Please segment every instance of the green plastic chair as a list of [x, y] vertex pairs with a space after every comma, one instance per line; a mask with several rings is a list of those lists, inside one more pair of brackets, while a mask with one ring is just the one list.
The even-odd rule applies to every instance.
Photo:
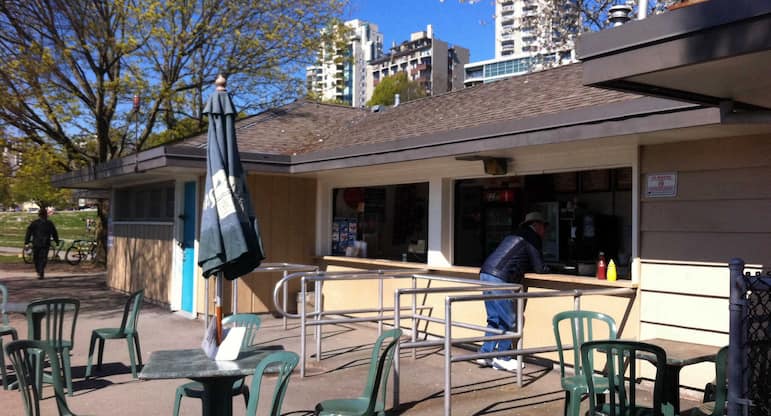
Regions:
[[137, 378], [137, 364], [142, 367], [142, 361], [138, 330], [137, 328], [138, 316], [142, 305], [144, 294], [144, 290], [142, 289], [131, 294], [127, 300], [124, 309], [120, 327], [118, 328], [101, 328], [92, 330], [85, 378], [90, 378], [92, 370], [92, 360], [97, 340], [99, 341], [97, 365], [97, 369], [101, 370], [102, 366], [105, 341], [113, 339], [126, 339], [128, 347], [131, 369], [133, 378]]
[[[584, 365], [581, 359], [580, 346], [585, 342], [597, 339], [617, 339], [617, 330], [615, 320], [611, 317], [599, 312], [581, 310], [579, 311], [566, 311], [556, 314], [553, 318], [553, 328], [558, 350], [562, 389], [565, 391], [565, 401], [564, 412], [565, 416], [578, 416], [580, 412], [580, 403], [584, 395], [590, 393], [586, 382]], [[565, 346], [562, 340], [560, 328], [564, 326], [569, 323], [572, 337], [572, 355], [574, 366], [574, 375], [567, 375], [565, 369]], [[592, 374], [596, 386], [607, 385], [607, 380], [602, 375]], [[593, 373], [593, 367], [588, 367], [589, 374]]]
[[54, 389], [54, 395], [60, 416], [76, 416], [69, 408], [64, 395], [59, 365], [56, 352], [49, 343], [43, 341], [25, 340], [17, 340], [8, 344], [5, 349], [17, 375], [17, 381], [24, 405], [26, 416], [42, 416], [39, 403], [42, 398], [42, 390], [39, 383], [35, 382], [42, 374], [41, 364], [47, 357], [52, 371], [52, 382]]
[[252, 379], [251, 388], [252, 394], [248, 401], [246, 412], [246, 416], [257, 416], [257, 411], [259, 400], [262, 379], [266, 369], [270, 369], [272, 374], [274, 370], [279, 371], [272, 397], [270, 408], [269, 416], [281, 416], [281, 409], [291, 374], [299, 361], [299, 357], [296, 353], [287, 351], [277, 351], [269, 355], [258, 364]]
[[[261, 324], [261, 320], [259, 316], [254, 314], [233, 314], [223, 319], [222, 324], [234, 327], [242, 327], [246, 328], [244, 338], [241, 345], [241, 351], [246, 351], [253, 348], [254, 338]], [[203, 398], [204, 390], [203, 386], [198, 382], [188, 382], [178, 387], [175, 393], [174, 416], [178, 416], [182, 397]], [[232, 396], [243, 395], [245, 404], [247, 407], [250, 399], [249, 389], [245, 383], [243, 378], [233, 383]]]
[[[79, 300], [70, 298], [52, 298], [29, 302], [26, 311], [28, 330], [31, 339], [42, 341], [50, 345], [61, 363], [60, 367], [63, 371], [68, 396], [73, 396], [70, 354], [74, 346], [75, 329], [80, 306]], [[55, 378], [53, 372], [38, 379], [38, 383]]]
[[[664, 392], [664, 383], [666, 360], [666, 353], [661, 347], [654, 345], [636, 341], [616, 340], [587, 341], [581, 345], [582, 360], [587, 370], [584, 374], [589, 391], [589, 399], [590, 405], [588, 415], [621, 416], [651, 415], [656, 416], [675, 416], [673, 404], [663, 402]], [[641, 362], [655, 365], [656, 369], [653, 390], [653, 408], [640, 405], [636, 390], [637, 370]], [[605, 366], [608, 376], [602, 385], [596, 385], [592, 372], [587, 369], [594, 368], [595, 357], [605, 357]], [[597, 395], [602, 395], [608, 392], [608, 403], [598, 405], [596, 399]], [[655, 364], [648, 359], [639, 357], [637, 352], [643, 352], [655, 357]]]
[[3, 337], [10, 335], [13, 342], [18, 339], [17, 331], [9, 324], [9, 320], [5, 310], [8, 297], [8, 292], [6, 286], [0, 284], [0, 377], [2, 377], [2, 385], [4, 390], [9, 389], [8, 378], [4, 356]]
[[[402, 329], [393, 329], [384, 332], [376, 341], [372, 351], [368, 376], [364, 390], [361, 396], [355, 398], [326, 400], [317, 404], [315, 408], [315, 414], [323, 416], [343, 415], [350, 416], [364, 416], [385, 415], [385, 408], [388, 378], [396, 345], [402, 333]], [[391, 339], [383, 349], [384, 341]]]
[[724, 346], [718, 352], [715, 365], [716, 369], [715, 386], [715, 394], [714, 401], [709, 401], [697, 407], [691, 409], [682, 413], [691, 416], [721, 416], [725, 414], [727, 394], [727, 361], [729, 346]]

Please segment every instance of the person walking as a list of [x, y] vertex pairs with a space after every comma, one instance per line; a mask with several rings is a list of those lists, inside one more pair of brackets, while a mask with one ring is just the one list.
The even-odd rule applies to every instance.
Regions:
[[[548, 224], [540, 212], [530, 212], [512, 235], [507, 236], [486, 259], [480, 269], [480, 280], [485, 282], [500, 283], [522, 283], [525, 272], [548, 273], [548, 267], [544, 264], [542, 256], [542, 241]], [[515, 329], [516, 323], [516, 313], [513, 299], [485, 300], [485, 308], [487, 316], [487, 328], [503, 331], [511, 331]], [[492, 367], [500, 370], [513, 371], [517, 369], [516, 360], [512, 360], [510, 356], [490, 358], [482, 358], [475, 361], [482, 367]], [[512, 342], [509, 338], [504, 340], [485, 341], [479, 351], [481, 353], [512, 350]], [[506, 290], [484, 291], [485, 294], [511, 294]], [[486, 336], [499, 335], [489, 331]]]
[[58, 232], [53, 222], [48, 219], [47, 210], [41, 207], [38, 214], [38, 219], [34, 220], [27, 228], [25, 238], [25, 246], [31, 243], [32, 249], [33, 261], [37, 274], [39, 280], [44, 279], [44, 272], [47, 262], [47, 258], [51, 240], [54, 240], [57, 245], [59, 244]]

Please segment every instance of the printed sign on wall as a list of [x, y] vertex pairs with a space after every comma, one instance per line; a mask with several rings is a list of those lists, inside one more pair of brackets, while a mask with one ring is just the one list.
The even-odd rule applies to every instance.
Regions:
[[652, 173], [646, 175], [646, 196], [651, 197], [672, 197], [676, 196], [677, 190], [677, 172], [669, 172], [667, 173]]

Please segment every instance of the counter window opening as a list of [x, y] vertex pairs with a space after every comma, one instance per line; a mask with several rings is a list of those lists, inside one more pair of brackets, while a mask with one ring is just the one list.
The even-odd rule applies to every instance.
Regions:
[[632, 244], [632, 211], [631, 168], [589, 170], [549, 174], [459, 180], [455, 182], [454, 264], [460, 266], [479, 266], [505, 236], [513, 232], [529, 211], [541, 211], [550, 223], [543, 243], [544, 259], [555, 273], [593, 276], [599, 252], [604, 252], [607, 260], [613, 259], [618, 268], [618, 278], [629, 279]]
[[427, 257], [428, 223], [428, 200], [429, 188], [428, 183], [417, 183], [383, 186], [344, 188], [333, 189], [333, 212], [331, 236], [331, 255], [397, 260], [426, 263]]

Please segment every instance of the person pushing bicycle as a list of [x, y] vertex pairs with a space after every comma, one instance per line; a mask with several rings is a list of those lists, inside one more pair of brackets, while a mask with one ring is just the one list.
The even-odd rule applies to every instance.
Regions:
[[38, 214], [39, 218], [33, 221], [27, 228], [25, 238], [25, 245], [32, 244], [33, 260], [39, 281], [44, 279], [44, 271], [47, 263], [48, 253], [50, 246], [51, 240], [54, 240], [57, 245], [59, 244], [58, 232], [53, 222], [48, 219], [47, 209], [41, 208]]

